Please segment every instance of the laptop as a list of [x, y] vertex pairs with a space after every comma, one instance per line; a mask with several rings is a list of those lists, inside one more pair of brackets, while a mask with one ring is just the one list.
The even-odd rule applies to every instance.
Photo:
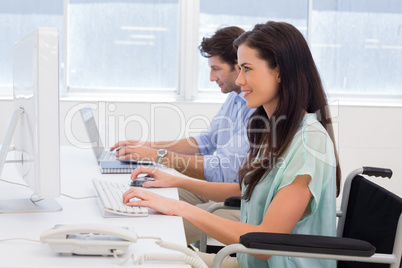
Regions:
[[111, 151], [104, 148], [100, 138], [99, 130], [96, 124], [92, 110], [88, 107], [83, 107], [85, 108], [80, 109], [81, 116], [83, 120], [90, 142], [98, 145], [93, 147], [93, 151], [97, 159], [98, 164], [105, 161], [113, 161], [126, 162], [141, 165], [154, 165], [155, 163], [151, 161], [140, 160], [140, 161], [135, 160], [131, 159], [121, 161], [116, 158], [117, 151]]

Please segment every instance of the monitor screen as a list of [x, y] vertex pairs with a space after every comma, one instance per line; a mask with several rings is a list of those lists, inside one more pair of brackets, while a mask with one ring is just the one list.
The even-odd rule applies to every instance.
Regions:
[[10, 204], [0, 207], [0, 212], [9, 208], [29, 212], [43, 209], [47, 211], [57, 211], [62, 209], [53, 198], [60, 196], [60, 144], [59, 121], [59, 61], [58, 30], [53, 28], [39, 28], [20, 39], [14, 44], [13, 57], [13, 73], [14, 111], [22, 111], [15, 121], [9, 124], [14, 124], [15, 131], [13, 137], [15, 165], [18, 171], [34, 194], [35, 195], [25, 200], [8, 200]]
[[88, 135], [92, 147], [95, 155], [98, 160], [100, 157], [105, 149], [102, 144], [100, 136], [99, 131], [94, 118], [93, 113], [90, 107], [85, 107], [81, 109], [80, 110], [81, 116], [84, 122], [86, 131]]

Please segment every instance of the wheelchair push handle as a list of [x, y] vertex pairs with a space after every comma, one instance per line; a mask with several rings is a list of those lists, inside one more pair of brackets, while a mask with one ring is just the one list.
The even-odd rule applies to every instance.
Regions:
[[231, 196], [233, 197], [228, 197], [230, 198], [225, 199], [224, 204], [226, 206], [233, 207], [238, 208], [236, 207], [240, 208], [241, 204], [241, 197], [239, 196]]
[[384, 168], [370, 167], [363, 167], [363, 174], [370, 176], [382, 177], [391, 178], [393, 173], [391, 169]]

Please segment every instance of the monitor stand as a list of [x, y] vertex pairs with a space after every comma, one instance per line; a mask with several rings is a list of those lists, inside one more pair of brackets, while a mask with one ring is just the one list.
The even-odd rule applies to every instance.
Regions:
[[[34, 201], [29, 198], [24, 198], [22, 199], [0, 200], [0, 213], [15, 213], [38, 212], [54, 212], [61, 211], [62, 207], [58, 204], [56, 200], [52, 198], [44, 199], [38, 201]], [[1, 176], [4, 164], [9, 162], [13, 163], [16, 161], [6, 161], [7, 155], [10, 150], [10, 146], [17, 124], [20, 117], [24, 112], [24, 108], [19, 108], [14, 112], [8, 129], [4, 139], [0, 153], [0, 176]]]
[[24, 109], [22, 108], [18, 108], [20, 109], [15, 110], [11, 119], [11, 121], [4, 139], [0, 153], [0, 176], [1, 176], [4, 165], [6, 162], [7, 155], [10, 149], [11, 142], [20, 116], [24, 113]]

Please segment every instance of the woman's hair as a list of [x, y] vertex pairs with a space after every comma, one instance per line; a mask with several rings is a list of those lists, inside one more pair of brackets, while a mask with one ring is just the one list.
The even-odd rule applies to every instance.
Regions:
[[279, 104], [270, 119], [261, 105], [251, 116], [248, 123], [248, 137], [250, 144], [250, 151], [239, 171], [240, 185], [243, 183], [247, 186], [243, 198], [249, 200], [255, 187], [264, 176], [268, 172], [280, 161], [280, 157], [288, 147], [299, 127], [303, 116], [303, 111], [310, 113], [316, 113], [318, 120], [327, 131], [334, 144], [336, 163], [336, 175], [337, 197], [340, 190], [341, 173], [336, 149], [331, 117], [329, 113], [327, 100], [319, 74], [306, 41], [302, 34], [293, 26], [287, 23], [270, 21], [265, 24], [257, 24], [252, 31], [246, 32], [237, 38], [233, 43], [236, 50], [241, 44], [256, 50], [258, 57], [266, 61], [270, 70], [278, 67], [280, 78], [278, 94], [279, 98]]
[[204, 37], [199, 47], [198, 47], [202, 56], [208, 58], [214, 56], [218, 56], [225, 62], [233, 66], [233, 65], [237, 64], [237, 52], [233, 45], [233, 41], [243, 33], [244, 33], [244, 30], [238, 27], [234, 26], [230, 26], [228, 27], [222, 28], [216, 31], [214, 35], [210, 37]]

